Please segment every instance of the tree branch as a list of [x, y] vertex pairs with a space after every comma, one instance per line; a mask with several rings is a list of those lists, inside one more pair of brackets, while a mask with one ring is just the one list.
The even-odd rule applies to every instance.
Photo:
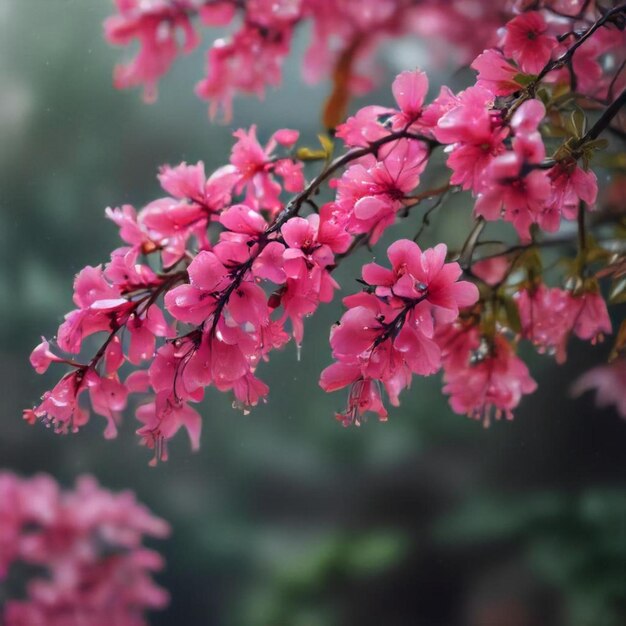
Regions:
[[550, 62], [544, 67], [531, 84], [533, 89], [550, 72], [563, 67], [571, 61], [575, 52], [579, 48], [600, 28], [612, 20], [621, 13], [626, 13], [626, 3], [618, 6], [608, 11], [601, 17], [588, 29], [581, 36], [562, 56], [555, 60]]
[[626, 104], [626, 88], [621, 93], [605, 110], [596, 122], [580, 140], [580, 145], [583, 145], [588, 142], [597, 139], [602, 132], [609, 127], [610, 123], [614, 118]]

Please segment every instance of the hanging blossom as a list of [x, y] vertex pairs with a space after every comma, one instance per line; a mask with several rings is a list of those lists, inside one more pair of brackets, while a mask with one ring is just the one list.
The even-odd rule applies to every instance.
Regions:
[[[168, 458], [168, 443], [181, 429], [187, 432], [193, 450], [199, 448], [202, 422], [198, 407], [210, 386], [233, 395], [233, 405], [246, 411], [267, 399], [269, 388], [260, 376], [262, 364], [292, 339], [299, 348], [304, 339], [305, 320], [340, 289], [333, 269], [357, 248], [376, 245], [402, 219], [422, 209], [422, 202], [436, 200], [423, 215], [416, 241], [450, 193], [465, 193], [467, 206], [473, 206], [474, 226], [457, 251], [440, 244], [426, 250], [401, 237], [388, 250], [392, 269], [366, 263], [361, 273], [366, 290], [343, 299], [347, 310], [330, 336], [334, 363], [322, 373], [321, 386], [327, 391], [350, 387], [348, 409], [339, 415], [343, 423], [360, 423], [368, 410], [385, 419], [387, 401], [394, 406], [414, 375], [430, 375], [443, 369], [444, 387], [454, 411], [483, 419], [508, 417], [535, 385], [516, 348], [523, 339], [563, 361], [570, 335], [594, 343], [612, 330], [598, 270], [619, 259], [619, 247], [603, 248], [585, 233], [597, 225], [586, 215], [598, 205], [598, 180], [592, 168], [595, 151], [605, 149], [598, 137], [611, 123], [617, 128], [626, 91], [616, 95], [624, 79], [616, 42], [625, 36], [619, 26], [625, 10], [616, 8], [602, 15], [590, 4], [535, 3], [530, 12], [518, 1], [518, 15], [504, 26], [497, 46], [481, 53], [471, 65], [478, 71], [475, 84], [457, 93], [445, 86], [431, 98], [427, 76], [420, 70], [401, 72], [392, 83], [395, 106], [366, 105], [336, 127], [336, 143], [325, 137], [322, 152], [301, 145], [298, 131], [283, 128], [261, 143], [255, 127], [237, 130], [229, 162], [208, 175], [202, 163], [161, 167], [158, 178], [165, 195], [138, 210], [128, 205], [107, 210], [124, 243], [104, 266], [86, 267], [75, 277], [74, 310], [67, 314], [53, 341], [43, 339], [30, 356], [35, 371], [43, 374], [52, 363], [68, 371], [25, 417], [30, 422], [42, 421], [63, 433], [76, 431], [89, 421], [92, 412], [106, 419], [105, 437], [114, 437], [132, 396], [139, 401], [136, 411], [141, 442], [154, 451], [153, 463]], [[592, 128], [586, 123], [583, 109], [561, 94], [578, 88], [576, 71], [562, 71], [590, 48], [605, 59], [597, 93], [612, 96]], [[523, 251], [539, 251], [544, 242], [580, 248], [561, 280], [566, 289], [543, 285], [543, 268]], [[492, 223], [504, 224], [509, 243], [494, 264], [478, 252], [495, 243], [482, 235]], [[228, 2], [190, 3], [186, 16], [200, 8], [204, 20], [228, 22], [236, 11]], [[185, 5], [160, 2], [138, 5], [128, 0], [120, 4], [138, 20]], [[286, 26], [318, 3], [278, 2], [276, 19]], [[354, 27], [383, 19], [394, 20], [396, 1], [378, 3], [354, 22]], [[244, 8], [259, 12], [244, 28], [262, 27], [263, 38], [273, 29], [265, 2], [249, 3]], [[431, 189], [423, 181], [441, 177], [433, 154], [443, 148], [447, 165], [445, 184]], [[549, 241], [550, 234], [576, 218], [578, 237]], [[318, 173], [309, 177], [304, 164], [323, 161]], [[83, 356], [96, 338], [102, 342], [91, 358]], [[334, 195], [326, 202], [320, 192], [327, 183]], [[614, 214], [603, 220], [609, 230], [617, 220]], [[341, 141], [346, 150], [330, 160]]]
[[591, 291], [574, 292], [556, 287], [549, 288], [542, 284], [521, 290], [515, 295], [519, 311], [523, 337], [530, 340], [542, 353], [547, 352], [555, 355], [557, 362], [562, 363], [566, 360], [566, 347], [571, 333], [582, 339], [594, 343], [602, 340], [604, 335], [611, 333], [612, 327], [605, 301], [599, 293]]
[[[200, 42], [199, 27], [228, 29], [227, 35], [213, 41], [207, 53], [207, 74], [197, 85], [196, 94], [209, 101], [212, 117], [221, 109], [229, 120], [233, 97], [239, 92], [263, 97], [267, 86], [276, 87], [281, 83], [283, 63], [290, 53], [294, 33], [300, 26], [309, 25], [311, 41], [304, 58], [303, 75], [311, 83], [332, 75], [336, 84], [335, 99], [343, 100], [342, 92], [359, 94], [372, 86], [371, 52], [385, 39], [411, 34], [423, 38], [429, 45], [429, 51], [436, 62], [448, 62], [451, 46], [459, 63], [465, 62], [486, 48], [497, 46], [475, 62], [483, 80], [495, 84], [500, 93], [513, 93], [523, 85], [523, 75], [537, 75], [551, 59], [558, 58], [575, 39], [575, 34], [593, 16], [595, 2], [548, 0], [530, 4], [524, 0], [500, 0], [488, 3], [453, 0], [444, 4], [430, 0], [348, 0], [339, 3], [326, 0], [218, 0], [114, 0], [118, 11], [104, 22], [104, 34], [108, 42], [117, 46], [128, 46], [136, 40], [140, 50], [128, 64], [116, 66], [113, 82], [119, 89], [143, 85], [146, 100], [155, 99], [157, 81], [167, 73], [178, 56], [192, 51]], [[574, 68], [580, 76], [578, 87], [587, 95], [604, 96], [609, 84], [601, 61], [608, 48], [617, 51], [624, 42], [618, 33], [602, 30], [598, 37], [583, 46], [573, 60]], [[567, 70], [561, 69], [551, 75], [550, 80], [564, 79]], [[443, 40], [446, 44], [446, 58], [441, 53]]]
[[575, 381], [571, 389], [572, 395], [579, 396], [588, 391], [595, 391], [596, 405], [602, 409], [613, 405], [621, 418], [626, 418], [626, 363], [622, 357], [606, 365], [597, 366], [586, 372]]
[[142, 545], [146, 537], [162, 538], [169, 534], [169, 525], [153, 515], [128, 492], [115, 494], [100, 487], [93, 478], [86, 476], [79, 479], [74, 490], [63, 491], [51, 476], [40, 475], [30, 479], [23, 479], [9, 472], [0, 472], [0, 581], [23, 575], [23, 565], [33, 568], [29, 579], [17, 581], [25, 584], [25, 592], [22, 598], [8, 598], [0, 612], [2, 623], [8, 626], [44, 625], [51, 626], [103, 626], [108, 623], [123, 626], [141, 626], [146, 624], [145, 612], [164, 608], [169, 600], [167, 592], [155, 583], [152, 576], [164, 566], [160, 554]]
[[388, 269], [374, 263], [363, 266], [363, 278], [368, 290], [343, 299], [348, 310], [331, 332], [330, 342], [336, 362], [322, 372], [320, 384], [325, 391], [332, 391], [351, 385], [348, 410], [336, 416], [345, 424], [359, 424], [365, 411], [376, 412], [382, 420], [388, 415], [380, 398], [380, 388], [384, 387], [393, 405], [397, 406], [399, 393], [410, 384], [413, 374], [429, 376], [441, 368], [441, 350], [434, 338], [436, 332], [455, 321], [461, 308], [474, 304], [478, 298], [478, 291], [475, 285], [466, 281], [458, 281], [462, 271], [457, 263], [445, 263], [446, 246], [442, 244], [422, 252], [417, 244], [409, 240], [399, 240], [389, 247], [388, 256], [393, 268]]
[[510, 13], [511, 3], [505, 0], [491, 4], [475, 3], [469, 11], [464, 0], [453, 0], [444, 6], [429, 0], [348, 0], [340, 3], [323, 0], [250, 0], [243, 3], [229, 0], [116, 0], [117, 13], [106, 20], [104, 30], [106, 41], [117, 46], [128, 46], [134, 41], [139, 43], [139, 52], [128, 64], [116, 66], [113, 82], [118, 89], [144, 85], [144, 98], [149, 101], [155, 99], [157, 82], [171, 67], [177, 57], [196, 48], [200, 40], [199, 27], [229, 28], [229, 34], [213, 41], [207, 53], [207, 74], [196, 86], [197, 96], [210, 101], [210, 112], [213, 117], [221, 108], [230, 120], [233, 97], [239, 92], [263, 97], [267, 86], [276, 87], [281, 83], [283, 62], [290, 53], [295, 29], [308, 24], [311, 32], [311, 41], [304, 59], [303, 73], [308, 82], [317, 82], [335, 72], [338, 67], [350, 66], [344, 85], [349, 92], [359, 93], [372, 87], [370, 56], [381, 40], [414, 33], [433, 42], [433, 50], [437, 51], [436, 41], [445, 40], [457, 46], [459, 60], [463, 61], [496, 41], [495, 32]]
[[396, 214], [411, 201], [410, 193], [418, 187], [421, 175], [426, 168], [434, 141], [430, 130], [435, 121], [437, 102], [425, 108], [424, 103], [429, 81], [423, 72], [404, 72], [396, 78], [392, 88], [399, 109], [367, 107], [338, 127], [337, 134], [350, 147], [364, 147], [389, 135], [389, 129], [381, 121], [390, 116], [391, 127], [405, 135], [395, 141], [383, 144], [374, 154], [369, 153], [354, 161], [339, 180], [333, 181], [333, 186], [337, 189], [335, 212], [347, 231], [352, 234], [368, 234], [371, 244], [376, 243], [384, 231], [395, 222]]
[[523, 361], [516, 354], [514, 348], [504, 336], [499, 333], [490, 337], [483, 335], [476, 326], [459, 323], [444, 330], [439, 338], [442, 348], [443, 379], [444, 383], [443, 392], [450, 396], [449, 402], [454, 411], [481, 421], [487, 427], [493, 419], [512, 419], [514, 410], [519, 404], [522, 397], [535, 391], [537, 385]]
[[[194, 405], [201, 401], [208, 386], [233, 393], [236, 405], [246, 409], [265, 399], [269, 387], [255, 374], [259, 365], [292, 337], [301, 345], [304, 333], [303, 320], [314, 312], [320, 303], [329, 302], [339, 285], [331, 275], [337, 256], [345, 254], [353, 243], [352, 228], [347, 228], [346, 209], [340, 202], [327, 203], [305, 218], [297, 214], [316, 186], [315, 180], [306, 188], [301, 163], [289, 156], [299, 134], [286, 128], [274, 134], [265, 146], [258, 142], [255, 128], [236, 131], [230, 162], [207, 178], [202, 164], [160, 168], [159, 181], [168, 196], [155, 200], [138, 212], [131, 206], [106, 210], [127, 245], [115, 250], [105, 267], [87, 267], [77, 275], [73, 291], [76, 309], [67, 314], [56, 335], [56, 348], [45, 338], [30, 356], [34, 369], [43, 374], [53, 361], [72, 368], [35, 408], [24, 413], [30, 423], [42, 419], [61, 433], [76, 431], [90, 420], [90, 410], [106, 419], [105, 437], [114, 437], [130, 394], [149, 395], [136, 411], [142, 443], [155, 451], [154, 462], [168, 457], [167, 443], [181, 428], [187, 431], [193, 450], [199, 447], [201, 419]], [[426, 78], [420, 71], [400, 76], [394, 87], [399, 108], [391, 110], [397, 130], [381, 127], [383, 134], [361, 151], [372, 155], [372, 175], [380, 188], [369, 188], [370, 199], [386, 197], [394, 211], [403, 203], [397, 199], [417, 186], [433, 140], [410, 132], [429, 117], [424, 105]], [[87, 361], [78, 358], [90, 336], [101, 335], [107, 337], [95, 356]], [[146, 259], [152, 256], [162, 268], [158, 272]], [[282, 196], [296, 193], [286, 206]], [[127, 364], [140, 368], [126, 375]]]

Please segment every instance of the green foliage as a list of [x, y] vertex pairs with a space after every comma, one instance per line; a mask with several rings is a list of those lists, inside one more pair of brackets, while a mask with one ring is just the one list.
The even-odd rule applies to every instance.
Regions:
[[504, 545], [514, 545], [541, 579], [560, 588], [566, 598], [571, 626], [621, 626], [626, 610], [626, 587], [624, 579], [624, 564], [626, 560], [626, 544], [624, 537], [626, 514], [626, 493], [619, 490], [605, 489], [587, 491], [574, 495], [547, 492], [520, 497], [487, 497], [469, 502], [456, 513], [441, 522], [438, 529], [438, 538], [445, 543], [500, 543]]

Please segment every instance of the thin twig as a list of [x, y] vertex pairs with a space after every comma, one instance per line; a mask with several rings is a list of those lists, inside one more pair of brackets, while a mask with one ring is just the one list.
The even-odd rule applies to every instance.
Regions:
[[601, 17], [588, 29], [577, 40], [562, 56], [548, 63], [541, 71], [533, 82], [529, 86], [531, 92], [541, 81], [550, 72], [563, 67], [572, 59], [575, 52], [581, 46], [600, 28], [610, 21], [616, 16], [621, 13], [626, 13], [626, 2], [608, 11]]
[[597, 139], [602, 132], [609, 127], [610, 123], [614, 118], [626, 104], [626, 88], [620, 94], [605, 110], [600, 117], [590, 129], [585, 134], [579, 141], [579, 146], [581, 146], [588, 142]]
[[486, 220], [481, 216], [476, 219], [476, 221], [465, 242], [458, 257], [458, 261], [462, 268], [465, 269], [471, 267], [473, 254], [480, 236], [486, 225]]

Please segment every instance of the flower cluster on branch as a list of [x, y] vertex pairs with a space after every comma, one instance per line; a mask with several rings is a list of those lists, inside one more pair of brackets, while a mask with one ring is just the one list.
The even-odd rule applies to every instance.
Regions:
[[213, 41], [207, 53], [207, 74], [196, 86], [196, 95], [209, 101], [212, 117], [222, 109], [226, 119], [230, 119], [234, 94], [241, 93], [262, 97], [267, 86], [275, 87], [280, 84], [283, 62], [289, 54], [295, 30], [303, 26], [310, 27], [311, 39], [303, 64], [303, 76], [309, 83], [330, 76], [346, 85], [336, 88], [331, 108], [346, 106], [348, 93], [366, 92], [372, 85], [370, 57], [384, 39], [412, 34], [436, 40], [444, 39], [455, 43], [460, 61], [467, 60], [495, 41], [495, 32], [511, 9], [511, 2], [504, 0], [488, 3], [452, 0], [443, 4], [435, 0], [344, 0], [340, 2], [323, 0], [115, 0], [118, 12], [105, 22], [105, 38], [114, 45], [127, 46], [135, 40], [139, 42], [139, 52], [130, 62], [115, 68], [114, 82], [118, 89], [143, 85], [145, 100], [155, 100], [157, 81], [168, 71], [179, 54], [191, 52], [199, 43], [201, 27], [228, 29], [228, 34]]
[[[264, 400], [269, 391], [256, 370], [292, 338], [300, 346], [304, 336], [304, 321], [340, 289], [332, 270], [359, 246], [374, 246], [388, 229], [430, 198], [436, 201], [424, 215], [423, 227], [451, 192], [464, 193], [475, 222], [460, 250], [450, 252], [444, 243], [422, 251], [418, 244], [423, 228], [411, 239], [404, 233], [387, 251], [391, 268], [368, 262], [362, 269], [362, 291], [344, 298], [346, 311], [329, 336], [334, 363], [321, 373], [320, 385], [327, 392], [350, 386], [348, 408], [337, 416], [345, 424], [360, 424], [367, 411], [387, 419], [386, 400], [395, 406], [414, 375], [427, 376], [443, 370], [443, 388], [454, 411], [484, 421], [512, 416], [522, 397], [537, 387], [516, 349], [524, 339], [562, 363], [570, 337], [595, 342], [613, 331], [606, 303], [624, 300], [624, 207], [600, 207], [595, 156], [616, 154], [601, 134], [611, 132], [619, 143], [624, 133], [620, 114], [626, 102], [626, 4], [603, 8], [597, 2], [508, 2], [516, 13], [494, 37], [495, 45], [473, 59], [477, 82], [458, 94], [445, 86], [429, 101], [427, 76], [419, 70], [401, 72], [392, 85], [396, 107], [365, 106], [334, 129], [334, 138], [323, 137], [321, 151], [299, 146], [298, 131], [281, 128], [262, 146], [253, 127], [235, 132], [230, 162], [207, 176], [202, 163], [162, 167], [158, 176], [165, 195], [137, 211], [131, 205], [107, 210], [124, 243], [104, 266], [83, 268], [73, 285], [75, 306], [58, 329], [54, 348], [45, 338], [31, 355], [32, 365], [42, 374], [53, 361], [70, 369], [35, 409], [24, 412], [28, 421], [44, 420], [60, 432], [75, 431], [88, 421], [87, 396], [93, 412], [107, 419], [105, 436], [113, 437], [131, 393], [145, 398], [136, 410], [141, 441], [155, 452], [153, 462], [167, 458], [167, 442], [184, 427], [194, 449], [199, 446], [201, 418], [195, 407], [210, 386], [231, 394], [244, 411]], [[342, 46], [357, 32], [369, 29], [376, 38], [408, 22], [398, 14], [430, 12], [436, 24], [438, 3], [391, 1], [358, 4], [361, 22], [338, 17], [354, 3], [296, 2], [118, 1], [121, 14], [106, 24], [110, 37], [122, 42], [138, 35], [144, 46], [122, 82], [154, 82], [177, 54], [176, 28], [184, 29], [188, 46], [196, 42], [190, 16], [196, 13], [208, 24], [224, 24], [244, 11], [243, 29], [211, 50], [212, 85], [221, 80], [214, 102], [228, 102], [234, 89], [258, 90], [254, 72], [266, 62], [278, 63], [276, 46], [286, 53], [292, 28], [305, 17], [314, 21], [315, 48], [335, 58], [326, 39], [339, 33]], [[436, 150], [444, 151], [448, 171], [444, 186], [424, 190], [420, 182]], [[550, 245], [576, 254], [563, 256], [558, 272], [546, 267], [540, 250]], [[493, 221], [502, 225], [513, 244], [485, 239], [485, 231]], [[105, 338], [92, 358], [82, 358], [86, 339], [94, 334]], [[626, 343], [626, 330], [619, 330], [613, 353], [619, 358]], [[327, 183], [335, 197], [319, 203], [318, 194]], [[307, 178], [305, 164], [323, 163], [317, 174]], [[505, 9], [496, 3], [489, 14], [493, 19]], [[619, 185], [619, 158], [615, 158], [614, 181]], [[346, 150], [332, 159], [340, 140]], [[604, 240], [589, 232], [597, 227]], [[602, 290], [611, 284], [610, 299]]]
[[25, 585], [24, 597], [7, 599], [0, 611], [4, 626], [145, 626], [145, 611], [161, 609], [168, 603], [168, 593], [156, 584], [152, 575], [164, 566], [160, 554], [142, 545], [145, 537], [163, 537], [170, 533], [167, 523], [153, 515], [128, 492], [115, 494], [100, 487], [92, 477], [84, 476], [79, 479], [74, 490], [62, 491], [54, 479], [44, 475], [23, 479], [9, 472], [0, 472], [0, 581], [11, 580], [13, 567], [34, 572]]

